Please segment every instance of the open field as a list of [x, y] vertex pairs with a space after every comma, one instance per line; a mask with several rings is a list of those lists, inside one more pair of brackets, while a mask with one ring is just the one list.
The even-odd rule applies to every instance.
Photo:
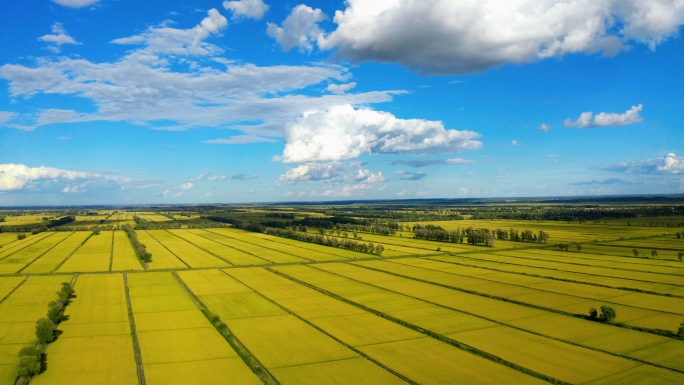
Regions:
[[[522, 383], [577, 383], [618, 384], [626, 382], [684, 383], [684, 341], [676, 336], [684, 317], [684, 265], [674, 254], [684, 240], [673, 235], [679, 228], [619, 224], [461, 220], [438, 223], [446, 229], [467, 226], [543, 229], [550, 233], [550, 244], [497, 241], [494, 247], [414, 239], [406, 229], [389, 236], [358, 231], [358, 241], [384, 245], [381, 256], [225, 227], [137, 229], [137, 239], [153, 257], [151, 263], [140, 262], [126, 233], [120, 230], [80, 231], [46, 231], [20, 239], [13, 232], [0, 234], [0, 385], [14, 384], [19, 350], [33, 341], [35, 320], [44, 317], [62, 282], [74, 280], [76, 295], [68, 306], [58, 339], [47, 347], [48, 370], [33, 379], [36, 384], [103, 384], [113, 377], [121, 384], [214, 383], [279, 384]], [[160, 213], [103, 211], [82, 220], [133, 223], [133, 214], [157, 225], [179, 223]], [[617, 314], [612, 323], [589, 319], [589, 309], [610, 306]], [[271, 210], [245, 213], [270, 220]], [[632, 255], [633, 247], [649, 252], [649, 259]], [[344, 231], [326, 231], [325, 237], [343, 237]], [[571, 246], [564, 252], [553, 244], [562, 240]], [[199, 218], [187, 213], [182, 218]]]

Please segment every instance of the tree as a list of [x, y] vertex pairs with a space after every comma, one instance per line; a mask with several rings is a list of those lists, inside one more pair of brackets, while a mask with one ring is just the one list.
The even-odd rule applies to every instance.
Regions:
[[575, 245], [577, 252], [581, 252], [582, 249], [582, 245], [579, 243], [575, 243]]
[[598, 313], [597, 309], [592, 307], [592, 308], [589, 309], [589, 315], [591, 319], [597, 319], [598, 317]]
[[679, 252], [678, 255], [678, 260], [681, 261], [684, 259], [684, 252]]
[[36, 336], [39, 343], [44, 344], [48, 343], [53, 341], [55, 337], [54, 333], [56, 326], [54, 322], [47, 318], [40, 318], [36, 323]]
[[657, 254], [657, 250], [653, 249], [652, 251], [651, 249], [651, 256], [653, 257], [657, 257], [658, 253]]
[[684, 322], [682, 322], [679, 327], [678, 329], [678, 333], [677, 333], [680, 339], [684, 339]]
[[47, 315], [50, 320], [54, 323], [56, 324], [60, 322], [62, 318], [63, 314], [63, 308], [64, 306], [62, 302], [58, 301], [51, 301], [48, 306], [48, 311]]
[[604, 305], [602, 305], [600, 309], [601, 309], [601, 314], [600, 318], [604, 321], [602, 322], [610, 323], [616, 318], [616, 314], [615, 310], [611, 307]]
[[634, 249], [632, 250], [634, 257], [638, 257], [639, 255], [639, 251], [636, 249]]

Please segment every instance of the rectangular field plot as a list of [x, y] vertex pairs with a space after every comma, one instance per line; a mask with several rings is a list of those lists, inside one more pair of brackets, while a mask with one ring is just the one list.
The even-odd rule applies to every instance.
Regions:
[[362, 352], [374, 358], [380, 362], [419, 384], [443, 383], [486, 384], [501, 384], [505, 383], [518, 384], [541, 384], [546, 382], [536, 378], [523, 374], [515, 370], [461, 350], [430, 338], [407, 340], [366, 346], [359, 348]]
[[219, 242], [233, 247], [248, 254], [256, 256], [271, 263], [282, 263], [305, 262], [309, 260], [285, 253], [272, 249], [263, 247], [253, 240], [244, 240], [240, 239], [234, 235], [234, 230], [228, 229], [212, 229], [210, 230], [206, 230], [216, 234], [222, 235], [224, 239], [217, 239]]
[[72, 233], [70, 236], [45, 253], [38, 259], [34, 261], [21, 270], [22, 273], [48, 273], [53, 271], [56, 267], [76, 250], [90, 236], [91, 232], [87, 231], [78, 231]]
[[367, 258], [368, 254], [337, 248], [310, 243], [303, 242], [291, 239], [271, 236], [266, 234], [258, 233], [253, 233], [245, 233], [245, 236], [249, 236], [271, 242], [294, 246], [298, 248], [315, 252], [316, 253], [313, 255], [320, 254], [326, 255], [326, 259], [328, 255], [335, 259]]
[[142, 270], [143, 268], [139, 261], [125, 232], [123, 231], [114, 231], [113, 236], [113, 252], [112, 271], [131, 270]]
[[187, 234], [191, 234], [202, 238], [210, 242], [205, 243], [203, 246], [226, 259], [236, 266], [249, 265], [262, 265], [272, 263], [269, 261], [248, 253], [236, 248], [231, 245], [231, 239], [219, 234], [210, 231], [199, 229], [187, 230]]
[[136, 232], [139, 242], [145, 245], [147, 251], [151, 253], [152, 257], [152, 261], [148, 264], [151, 269], [185, 268], [190, 266], [172, 253], [163, 245], [156, 240], [156, 239], [149, 235], [147, 231], [138, 231]]
[[13, 290], [21, 283], [27, 278], [22, 276], [20, 277], [0, 277], [0, 302]]
[[64, 263], [56, 272], [98, 272], [109, 271], [112, 254], [112, 243], [113, 231], [104, 231], [97, 235], [93, 235], [79, 248]]
[[123, 276], [118, 274], [79, 275], [74, 288], [77, 295], [66, 309], [65, 315], [69, 318], [58, 325], [63, 332], [59, 339], [49, 346], [47, 353], [50, 358], [50, 370], [35, 378], [33, 382], [40, 384], [105, 384], [113, 377], [117, 377], [117, 383], [126, 384], [138, 384], [130, 325], [127, 309]]
[[1, 259], [0, 260], [0, 274], [14, 273], [18, 271], [47, 252], [68, 237], [72, 233], [67, 232], [63, 233], [55, 233], [48, 237], [43, 238], [38, 242], [33, 243]]
[[[71, 281], [71, 276], [40, 276], [30, 277], [12, 292], [0, 305], [0, 357], [0, 384], [13, 384], [17, 376], [18, 355], [19, 350], [35, 340], [35, 323], [40, 318], [45, 317], [48, 303], [57, 298], [56, 292], [61, 288], [61, 282], [67, 282]], [[11, 278], [2, 278], [6, 280]]]
[[[178, 236], [174, 235], [172, 231], [158, 230], [151, 230], [147, 232], [154, 238], [191, 267], [221, 267], [230, 265], [227, 262], [210, 254]], [[152, 257], [154, 262], [154, 253]]]
[[321, 384], [321, 379], [325, 379], [325, 384], [337, 385], [354, 384], [365, 384], [369, 385], [380, 384], [406, 384], [406, 382], [395, 376], [388, 371], [380, 369], [374, 364], [368, 360], [362, 357], [355, 357], [355, 358], [278, 368], [274, 368], [270, 370], [281, 384], [290, 384], [313, 385]]
[[[26, 247], [36, 243], [40, 241], [49, 236], [54, 235], [54, 233], [43, 232], [35, 235], [29, 235], [25, 238], [21, 240], [17, 240], [5, 246], [0, 249], [0, 260], [8, 257], [20, 250]], [[15, 240], [18, 235], [14, 234]]]
[[152, 385], [169, 383], [171, 373], [178, 375], [170, 381], [175, 384], [196, 384], [199, 377], [209, 383], [223, 383], [228, 372], [241, 383], [250, 384], [260, 384], [259, 380], [244, 363], [228, 343], [204, 316], [172, 274], [167, 272], [127, 273], [131, 306], [145, 371], [146, 383]]

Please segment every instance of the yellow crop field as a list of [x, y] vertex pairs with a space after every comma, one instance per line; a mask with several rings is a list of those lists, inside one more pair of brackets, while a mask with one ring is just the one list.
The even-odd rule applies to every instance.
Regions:
[[322, 380], [327, 384], [343, 385], [346, 384], [407, 384], [403, 380], [387, 371], [380, 369], [374, 364], [362, 357], [302, 365], [270, 369], [271, 371], [281, 384], [299, 384], [303, 385], [307, 384], [314, 385], [320, 384]]
[[1, 259], [0, 260], [0, 274], [13, 273], [18, 272], [28, 264], [37, 259], [68, 237], [71, 233], [65, 232], [67, 233], [56, 233], [37, 242], [27, 246]]
[[72, 277], [68, 275], [62, 276], [40, 276], [30, 277], [19, 286], [6, 298], [0, 304], [0, 347], [0, 384], [7, 385], [13, 384], [17, 376], [18, 354], [20, 349], [32, 342], [35, 338], [35, 323], [37, 319], [45, 316], [47, 303], [55, 299], [62, 282], [69, 282]]
[[270, 263], [270, 262], [257, 256], [249, 254], [230, 245], [230, 239], [219, 234], [200, 229], [194, 229], [190, 230], [187, 230], [185, 234], [191, 234], [210, 241], [203, 244], [207, 249], [221, 256], [225, 259], [229, 261], [234, 265], [238, 266], [245, 265], [258, 265]]
[[113, 252], [112, 269], [113, 271], [128, 270], [142, 270], [143, 268], [138, 259], [125, 232], [121, 231], [113, 231]]
[[242, 240], [236, 234], [234, 230], [230, 229], [211, 229], [210, 232], [224, 236], [225, 240], [219, 240], [219, 242], [229, 245], [249, 254], [254, 255], [269, 262], [276, 263], [305, 262], [309, 260], [292, 255], [284, 253], [268, 248], [263, 247], [257, 244]]
[[514, 383], [519, 384], [538, 384], [547, 383], [536, 378], [523, 374], [512, 369], [466, 352], [430, 338], [422, 338], [364, 346], [360, 350], [403, 375], [418, 383], [447, 383], [488, 384]]
[[[137, 336], [145, 372], [146, 383], [151, 385], [168, 383], [170, 373], [175, 373], [179, 376], [173, 379], [173, 384], [196, 384], [198, 378], [203, 378], [210, 383], [218, 383], [226, 378], [227, 370], [246, 384], [259, 383], [258, 379], [239, 358], [237, 354], [203, 315], [171, 273], [165, 272], [127, 273], [131, 306], [136, 324], [140, 320]], [[205, 371], [212, 368], [211, 372]]]
[[[28, 236], [24, 239], [18, 240], [7, 245], [2, 247], [0, 250], [0, 259], [4, 259], [22, 249], [33, 244], [38, 242], [47, 237], [53, 235], [53, 233], [39, 233], [39, 234]], [[14, 236], [16, 240], [16, 235], [14, 235]]]
[[163, 245], [145, 231], [136, 231], [139, 242], [145, 245], [148, 252], [152, 253], [152, 261], [148, 264], [151, 269], [184, 268], [189, 266], [172, 253]]
[[23, 276], [17, 276], [9, 277], [0, 277], [0, 300], [4, 299], [7, 295], [21, 283], [27, 278]]
[[56, 272], [98, 272], [109, 271], [112, 254], [112, 243], [113, 231], [104, 231], [97, 235], [92, 235], [81, 247], [77, 249], [71, 257], [65, 261], [63, 265]]
[[[50, 358], [50, 370], [36, 377], [32, 382], [38, 384], [107, 384], [111, 378], [117, 378], [117, 384], [138, 384], [130, 324], [128, 318], [123, 276], [119, 274], [80, 275], [74, 285], [77, 295], [67, 309], [65, 314], [68, 318], [59, 325], [63, 333], [59, 339], [49, 346], [47, 353]], [[105, 309], [109, 311], [92, 311]]]
[[79, 231], [78, 232], [74, 232], [67, 238], [41, 256], [40, 258], [34, 261], [21, 270], [21, 272], [29, 274], [34, 273], [47, 273], [51, 272], [90, 236], [91, 232]]
[[173, 234], [173, 231], [155, 230], [151, 230], [147, 232], [158, 241], [162, 243], [166, 247], [174, 254], [178, 256], [189, 265], [192, 267], [220, 267], [229, 265], [225, 261], [210, 254], [187, 241]]

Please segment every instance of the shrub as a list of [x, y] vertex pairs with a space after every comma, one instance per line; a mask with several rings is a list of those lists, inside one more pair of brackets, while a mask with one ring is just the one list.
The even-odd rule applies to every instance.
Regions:
[[589, 315], [591, 319], [597, 319], [598, 317], [598, 313], [597, 309], [592, 307], [592, 308], [589, 309]]

